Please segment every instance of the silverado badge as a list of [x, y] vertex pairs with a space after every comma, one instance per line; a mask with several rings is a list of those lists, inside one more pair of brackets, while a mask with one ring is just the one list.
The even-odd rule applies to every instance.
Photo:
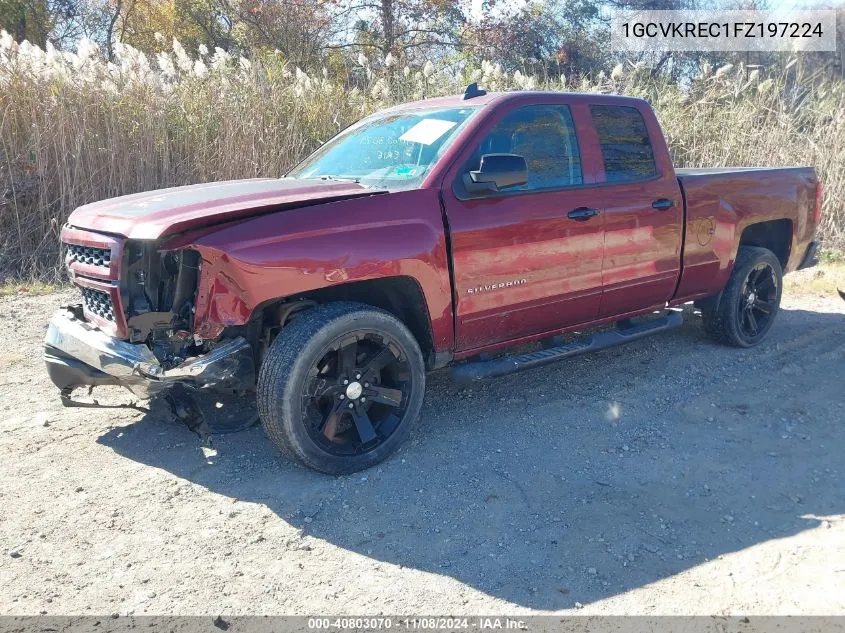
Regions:
[[523, 285], [527, 283], [527, 279], [515, 279], [517, 280], [512, 280], [474, 287], [467, 288], [467, 294], [476, 294], [504, 288]]

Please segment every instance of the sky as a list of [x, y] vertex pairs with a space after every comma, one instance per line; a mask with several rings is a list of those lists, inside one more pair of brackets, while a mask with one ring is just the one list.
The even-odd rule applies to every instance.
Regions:
[[[826, 8], [836, 6], [845, 7], [845, 0], [769, 0], [769, 4], [772, 10], [787, 10], [808, 8], [808, 9], [825, 7]], [[479, 17], [482, 15], [482, 6], [483, 0], [471, 0], [472, 16]], [[508, 0], [506, 3], [512, 6], [518, 6], [527, 0]]]

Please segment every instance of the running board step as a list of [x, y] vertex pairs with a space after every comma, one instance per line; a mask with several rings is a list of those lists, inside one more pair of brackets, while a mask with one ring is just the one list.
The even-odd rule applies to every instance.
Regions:
[[495, 358], [490, 360], [472, 361], [455, 365], [451, 371], [451, 377], [456, 382], [464, 384], [514, 373], [524, 370], [539, 367], [566, 358], [615, 346], [678, 327], [683, 323], [682, 313], [678, 311], [670, 311], [663, 316], [644, 323], [621, 329], [602, 331], [580, 340], [563, 345], [520, 355]]

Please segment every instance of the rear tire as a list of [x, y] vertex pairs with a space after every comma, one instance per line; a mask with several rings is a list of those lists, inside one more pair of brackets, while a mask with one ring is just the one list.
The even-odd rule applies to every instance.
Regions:
[[710, 338], [727, 345], [746, 348], [757, 345], [765, 338], [772, 326], [779, 309], [782, 290], [782, 268], [775, 254], [763, 247], [740, 246], [733, 270], [716, 308], [703, 309], [702, 314], [705, 331]]
[[280, 332], [270, 347], [262, 363], [257, 386], [258, 409], [265, 432], [282, 452], [294, 456], [313, 469], [335, 475], [359, 471], [382, 461], [396, 449], [406, 437], [422, 405], [425, 383], [423, 356], [414, 337], [402, 322], [385, 311], [361, 304], [337, 302], [320, 306], [300, 314]]

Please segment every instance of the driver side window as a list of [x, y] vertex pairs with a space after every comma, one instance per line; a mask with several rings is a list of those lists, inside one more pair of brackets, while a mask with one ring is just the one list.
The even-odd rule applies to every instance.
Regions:
[[525, 191], [552, 189], [583, 184], [580, 153], [572, 117], [568, 106], [558, 105], [538, 105], [519, 108], [511, 112], [494, 127], [480, 145], [472, 162], [476, 169], [482, 155], [493, 153], [507, 153], [520, 155], [525, 158], [528, 170], [528, 180], [526, 184], [512, 189]]

